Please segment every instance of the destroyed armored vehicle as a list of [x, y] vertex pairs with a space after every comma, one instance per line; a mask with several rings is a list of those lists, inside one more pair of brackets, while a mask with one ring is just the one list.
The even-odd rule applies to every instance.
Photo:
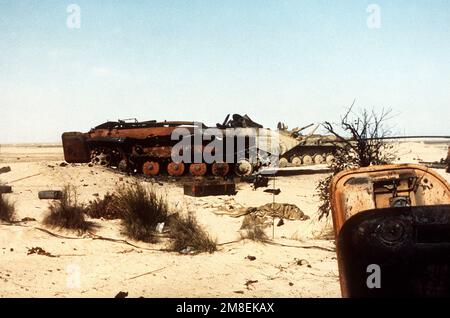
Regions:
[[333, 222], [335, 234], [342, 295], [346, 297], [435, 297], [450, 296], [450, 185], [436, 172], [424, 166], [407, 164], [399, 165], [376, 166], [344, 171], [334, 177], [331, 184]]
[[319, 125], [318, 125], [309, 133], [303, 136], [302, 131], [313, 126], [313, 124], [300, 128], [295, 128], [289, 131], [285, 125], [279, 122], [277, 131], [279, 135], [280, 151], [279, 167], [285, 167], [289, 164], [294, 166], [309, 165], [326, 164], [330, 165], [334, 161], [334, 156], [333, 154], [338, 144], [338, 138], [332, 135], [320, 135], [315, 133]]
[[[208, 135], [208, 127], [202, 123], [187, 121], [154, 121], [120, 120], [116, 122], [107, 122], [97, 126], [86, 133], [76, 132], [64, 132], [62, 138], [65, 160], [69, 163], [90, 163], [114, 167], [122, 171], [141, 173], [150, 176], [156, 176], [163, 173], [172, 176], [180, 176], [188, 172], [193, 176], [203, 176], [209, 174], [216, 176], [225, 176], [233, 172], [239, 175], [249, 175], [261, 165], [259, 159], [250, 156], [250, 152], [256, 153], [256, 137], [248, 130], [263, 126], [253, 122], [247, 115], [243, 116], [235, 114], [231, 120], [228, 115], [223, 124], [217, 124], [213, 133], [219, 132], [223, 138], [219, 138], [215, 135]], [[205, 150], [214, 156], [219, 148], [221, 153], [208, 163], [203, 161]], [[195, 135], [196, 131], [200, 133], [200, 142]], [[213, 140], [215, 148], [211, 149]], [[238, 139], [243, 140], [240, 144]], [[182, 158], [177, 160], [173, 158]]]

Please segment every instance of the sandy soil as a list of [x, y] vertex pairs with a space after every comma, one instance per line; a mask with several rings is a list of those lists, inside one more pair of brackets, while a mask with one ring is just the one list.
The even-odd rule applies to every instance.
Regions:
[[[65, 238], [52, 236], [35, 228], [45, 228], [41, 221], [47, 211], [48, 201], [38, 199], [38, 190], [59, 189], [69, 183], [76, 186], [81, 201], [86, 202], [115, 189], [118, 184], [134, 182], [132, 177], [123, 176], [104, 168], [79, 165], [59, 166], [63, 159], [62, 149], [54, 145], [33, 145], [21, 146], [14, 145], [0, 147], [0, 167], [8, 165], [13, 171], [0, 175], [0, 180], [12, 186], [14, 192], [6, 196], [16, 204], [17, 218], [29, 217], [37, 220], [24, 223], [20, 226], [0, 225], [0, 297], [113, 297], [120, 291], [128, 292], [131, 297], [340, 297], [339, 282], [334, 243], [330, 235], [331, 221], [318, 221], [317, 211], [318, 199], [315, 195], [316, 184], [325, 174], [276, 177], [276, 187], [281, 189], [281, 194], [275, 197], [276, 202], [294, 203], [312, 218], [306, 221], [286, 221], [283, 226], [275, 227], [273, 244], [262, 244], [247, 240], [229, 243], [240, 239], [239, 230], [243, 219], [214, 213], [237, 207], [259, 206], [273, 201], [272, 195], [264, 192], [262, 187], [254, 191], [249, 184], [239, 184], [236, 196], [221, 196], [198, 198], [184, 196], [180, 183], [167, 182], [161, 183], [144, 182], [166, 196], [173, 210], [194, 212], [202, 225], [220, 244], [218, 251], [212, 254], [184, 255], [158, 250], [165, 247], [166, 242], [151, 244], [131, 241], [121, 234], [120, 221], [92, 220], [97, 224], [96, 234], [104, 237], [127, 240], [140, 248], [117, 242], [93, 239], [88, 236], [79, 236], [72, 232], [49, 229]], [[430, 144], [415, 142], [397, 144], [400, 162], [435, 161], [446, 156], [448, 145], [443, 143]], [[52, 257], [27, 253], [30, 247], [40, 247], [57, 257]], [[450, 181], [450, 176], [442, 170], [438, 171]], [[247, 259], [248, 254], [257, 258], [253, 261]], [[306, 260], [301, 265], [296, 264], [298, 260]], [[247, 285], [247, 281], [258, 281]], [[273, 236], [270, 228], [268, 235]]]

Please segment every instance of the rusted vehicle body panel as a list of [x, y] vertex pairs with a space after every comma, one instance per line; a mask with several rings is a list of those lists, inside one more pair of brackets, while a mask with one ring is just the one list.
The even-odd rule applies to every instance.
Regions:
[[[347, 297], [425, 296], [450, 296], [450, 185], [437, 173], [423, 165], [397, 165], [377, 166], [341, 172], [334, 177], [331, 185], [333, 222], [335, 231], [342, 296]], [[370, 264], [379, 266], [381, 273], [381, 288], [369, 288], [367, 281], [369, 275], [368, 270]]]

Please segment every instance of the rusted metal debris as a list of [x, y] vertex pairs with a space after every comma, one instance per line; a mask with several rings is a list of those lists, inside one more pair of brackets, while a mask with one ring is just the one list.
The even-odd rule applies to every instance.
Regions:
[[202, 196], [219, 195], [232, 195], [236, 194], [235, 182], [228, 180], [194, 180], [184, 184], [184, 194], [190, 196], [198, 197]]
[[0, 185], [0, 194], [4, 194], [11, 193], [12, 191], [12, 187], [7, 185]]
[[[418, 165], [407, 164], [399, 165], [376, 166], [341, 172], [333, 178], [331, 189], [333, 222], [335, 231], [341, 288], [343, 297], [435, 296], [450, 296], [450, 273], [447, 269], [450, 262], [450, 186], [439, 174], [424, 166]], [[369, 276], [379, 270], [381, 271], [382, 288], [376, 288], [376, 274]]]
[[0, 174], [6, 173], [11, 171], [11, 168], [8, 166], [4, 166], [6, 167], [1, 167], [0, 170]]
[[47, 190], [43, 191], [39, 191], [38, 194], [38, 198], [42, 200], [45, 199], [61, 199], [62, 197], [62, 191], [58, 190]]

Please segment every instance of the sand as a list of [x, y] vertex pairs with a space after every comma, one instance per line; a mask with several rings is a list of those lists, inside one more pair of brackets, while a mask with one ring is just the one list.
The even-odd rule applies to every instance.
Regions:
[[[275, 227], [273, 244], [263, 244], [248, 240], [240, 240], [239, 229], [243, 219], [214, 213], [227, 211], [231, 208], [259, 206], [273, 201], [273, 195], [263, 192], [264, 188], [253, 189], [249, 184], [239, 183], [236, 196], [213, 196], [198, 198], [184, 196], [182, 184], [172, 182], [154, 183], [147, 181], [142, 182], [167, 197], [172, 210], [184, 213], [193, 212], [204, 227], [219, 243], [218, 251], [211, 254], [185, 255], [159, 250], [166, 247], [167, 241], [151, 244], [130, 240], [122, 234], [120, 220], [92, 220], [96, 225], [95, 234], [104, 237], [126, 240], [137, 247], [118, 242], [92, 239], [89, 235], [80, 236], [70, 231], [46, 228], [41, 222], [47, 212], [49, 201], [38, 199], [37, 191], [61, 188], [70, 183], [76, 187], [81, 202], [86, 202], [113, 190], [120, 184], [134, 182], [135, 178], [118, 174], [106, 168], [83, 165], [70, 165], [63, 167], [59, 165], [63, 160], [62, 148], [57, 145], [5, 145], [0, 148], [0, 167], [8, 165], [12, 171], [0, 175], [0, 181], [13, 186], [13, 193], [6, 195], [16, 206], [18, 220], [27, 217], [37, 219], [18, 226], [0, 224], [0, 297], [113, 297], [120, 291], [128, 292], [131, 297], [340, 297], [339, 279], [332, 230], [331, 220], [318, 220], [318, 198], [315, 194], [316, 184], [327, 174], [302, 175], [276, 178], [276, 187], [281, 189], [281, 193], [275, 197], [276, 202], [296, 204], [311, 219], [304, 221], [286, 221], [283, 226]], [[396, 144], [399, 155], [398, 162], [436, 161], [446, 156], [448, 144], [436, 143], [407, 142]], [[33, 254], [27, 256], [28, 248], [40, 247], [55, 257]], [[55, 237], [36, 228], [47, 229], [64, 237]], [[439, 169], [437, 171], [450, 181], [450, 175]], [[272, 238], [272, 227], [266, 233]], [[249, 254], [257, 258], [252, 261], [248, 259]], [[245, 284], [249, 281], [258, 281], [251, 284]]]

